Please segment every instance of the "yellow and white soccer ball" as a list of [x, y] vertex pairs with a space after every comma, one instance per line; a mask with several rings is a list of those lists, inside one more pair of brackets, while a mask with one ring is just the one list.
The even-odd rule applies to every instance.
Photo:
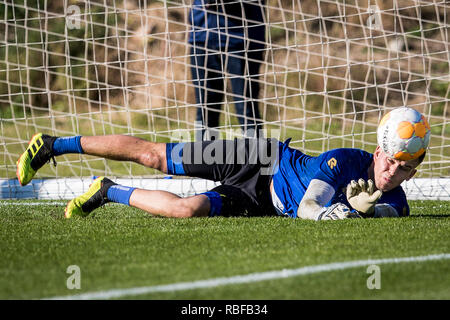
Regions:
[[429, 144], [431, 131], [428, 123], [425, 117], [419, 112], [411, 108], [406, 107], [402, 107], [393, 110], [386, 114], [381, 120], [377, 132], [377, 136], [378, 144], [388, 156], [396, 159], [406, 161], [418, 158], [424, 153]]

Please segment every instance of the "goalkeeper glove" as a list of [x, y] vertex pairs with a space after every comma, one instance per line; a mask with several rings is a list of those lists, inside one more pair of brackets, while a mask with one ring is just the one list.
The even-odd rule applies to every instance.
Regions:
[[347, 186], [346, 193], [347, 199], [351, 206], [360, 213], [364, 215], [368, 216], [374, 213], [374, 209], [375, 205], [379, 199], [382, 195], [382, 192], [380, 190], [374, 191], [374, 183], [370, 178], [366, 183], [363, 179], [359, 179], [358, 182], [352, 180]]
[[361, 218], [361, 216], [355, 212], [353, 212], [345, 205], [341, 203], [337, 203], [333, 205], [332, 206], [323, 208], [321, 212], [317, 218], [317, 220], [339, 220], [349, 218]]
[[375, 206], [374, 218], [393, 217], [399, 217], [399, 216], [395, 208], [394, 208], [390, 205], [385, 203], [381, 203], [376, 205]]

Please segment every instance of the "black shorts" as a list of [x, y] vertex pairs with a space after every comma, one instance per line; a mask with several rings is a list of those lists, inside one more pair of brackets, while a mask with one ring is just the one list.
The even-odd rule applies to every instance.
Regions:
[[170, 174], [176, 174], [216, 181], [220, 181], [221, 185], [210, 190], [219, 193], [223, 202], [219, 216], [260, 216], [277, 215], [272, 203], [270, 191], [270, 184], [275, 166], [278, 162], [279, 141], [275, 139], [236, 139], [232, 140], [219, 140], [194, 142], [174, 144], [167, 144], [168, 170]]

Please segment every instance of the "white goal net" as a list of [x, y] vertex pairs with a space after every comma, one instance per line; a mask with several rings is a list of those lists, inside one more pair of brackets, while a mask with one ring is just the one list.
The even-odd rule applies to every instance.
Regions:
[[[376, 128], [381, 117], [391, 109], [407, 105], [423, 113], [429, 120], [432, 132], [429, 150], [416, 178], [404, 184], [410, 198], [450, 199], [450, 5], [448, 1], [392, 0], [202, 0], [147, 1], [139, 0], [0, 0], [0, 198], [70, 198], [85, 191], [93, 176], [104, 175], [125, 181], [129, 185], [153, 188], [169, 188], [178, 179], [166, 180], [156, 172], [128, 162], [115, 162], [88, 156], [68, 155], [57, 157], [58, 166], [45, 165], [29, 186], [21, 188], [15, 178], [16, 161], [35, 132], [61, 136], [78, 135], [128, 134], [153, 141], [166, 142], [194, 138], [198, 107], [204, 112], [220, 106], [218, 127], [223, 139], [241, 135], [239, 117], [247, 123], [253, 119], [236, 111], [237, 103], [256, 102], [265, 135], [281, 139], [292, 138], [291, 146], [313, 155], [337, 147], [356, 147], [373, 153], [376, 146]], [[232, 32], [236, 38], [248, 43], [251, 28], [259, 27], [254, 46], [243, 46], [248, 58], [242, 77], [247, 90], [251, 81], [258, 84], [251, 97], [236, 91], [231, 83], [238, 76], [227, 69], [215, 76], [223, 85], [216, 88], [217, 93], [223, 92], [223, 102], [196, 101], [196, 93], [205, 82], [193, 80], [193, 43], [188, 40], [193, 28], [190, 17], [194, 5], [206, 3], [200, 10], [231, 23], [237, 19], [242, 21], [242, 36], [230, 27], [217, 32]], [[211, 182], [179, 180], [175, 192], [186, 195], [212, 186]], [[226, 60], [236, 58], [237, 53], [229, 51], [233, 39], [208, 50]], [[261, 21], [245, 11], [244, 6], [250, 3], [261, 13]], [[250, 62], [259, 63], [250, 74]], [[213, 25], [200, 31], [215, 32]], [[224, 10], [226, 5], [234, 6], [232, 10]], [[202, 71], [208, 71], [205, 63]]]

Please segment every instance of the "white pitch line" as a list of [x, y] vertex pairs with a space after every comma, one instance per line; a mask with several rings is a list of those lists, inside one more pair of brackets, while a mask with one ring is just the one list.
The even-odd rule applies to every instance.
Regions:
[[399, 258], [395, 258], [372, 260], [362, 260], [318, 265], [303, 267], [295, 269], [288, 269], [227, 277], [209, 279], [190, 282], [185, 282], [162, 285], [142, 287], [138, 287], [126, 289], [117, 289], [66, 296], [60, 296], [44, 299], [45, 300], [93, 300], [97, 299], [101, 300], [105, 299], [118, 298], [126, 296], [132, 296], [160, 292], [168, 292], [197, 289], [217, 287], [227, 285], [249, 283], [304, 275], [365, 266], [370, 265], [416, 262], [450, 259], [450, 254], [437, 254], [433, 255]]

